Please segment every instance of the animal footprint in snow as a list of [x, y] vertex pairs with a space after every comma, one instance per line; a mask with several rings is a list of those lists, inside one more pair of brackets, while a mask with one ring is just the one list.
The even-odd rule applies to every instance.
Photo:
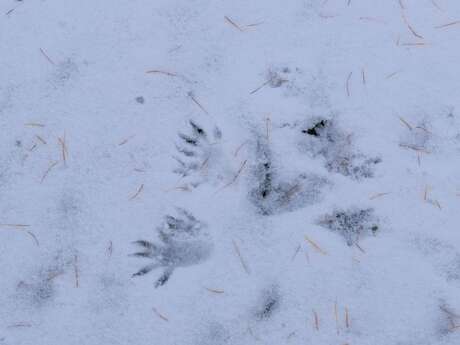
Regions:
[[177, 209], [178, 216], [168, 215], [164, 217], [164, 222], [157, 230], [159, 239], [159, 243], [142, 240], [134, 241], [135, 244], [141, 247], [141, 251], [131, 255], [138, 257], [149, 259], [151, 262], [143, 267], [132, 276], [142, 276], [156, 269], [161, 269], [163, 272], [156, 282], [155, 287], [163, 286], [169, 279], [174, 271], [178, 267], [184, 267], [199, 264], [205, 261], [210, 255], [212, 249], [212, 245], [208, 234], [204, 231], [205, 225], [188, 212], [182, 209]]
[[178, 163], [178, 167], [174, 169], [174, 173], [180, 175], [182, 179], [186, 180], [184, 187], [188, 188], [190, 187], [195, 188], [205, 181], [214, 174], [214, 169], [218, 164], [220, 154], [219, 143], [222, 136], [221, 130], [215, 127], [211, 134], [193, 121], [189, 121], [190, 130], [188, 134], [180, 132], [178, 133], [179, 141], [176, 145], [177, 155], [173, 157]]

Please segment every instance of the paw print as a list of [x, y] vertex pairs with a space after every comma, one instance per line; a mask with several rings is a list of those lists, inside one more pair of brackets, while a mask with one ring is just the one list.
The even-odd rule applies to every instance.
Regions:
[[190, 128], [190, 132], [187, 134], [181, 132], [178, 134], [179, 142], [175, 144], [178, 154], [174, 158], [178, 163], [178, 167], [173, 171], [183, 178], [187, 178], [186, 186], [195, 188], [206, 180], [209, 168], [213, 165], [214, 161], [218, 156], [217, 145], [222, 136], [221, 130], [215, 127], [212, 134], [207, 133], [205, 129], [193, 121], [189, 121]]
[[204, 231], [205, 225], [188, 212], [179, 208], [177, 211], [177, 216], [168, 215], [164, 217], [164, 222], [158, 229], [159, 243], [142, 240], [134, 241], [142, 250], [131, 255], [152, 261], [143, 267], [137, 272], [133, 274], [133, 277], [142, 276], [156, 269], [161, 269], [163, 272], [156, 282], [155, 287], [161, 286], [167, 283], [174, 271], [178, 267], [184, 267], [199, 264], [203, 262], [209, 257], [212, 247], [208, 236]]

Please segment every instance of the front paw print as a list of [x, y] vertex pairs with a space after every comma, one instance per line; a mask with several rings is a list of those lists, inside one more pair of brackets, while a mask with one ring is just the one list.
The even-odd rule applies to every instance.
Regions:
[[134, 256], [149, 259], [151, 263], [143, 267], [137, 272], [133, 274], [133, 277], [142, 276], [156, 269], [161, 269], [163, 272], [156, 282], [154, 287], [158, 287], [166, 284], [177, 267], [184, 267], [199, 264], [203, 262], [209, 257], [212, 247], [209, 237], [204, 231], [205, 225], [188, 212], [182, 209], [177, 209], [178, 216], [174, 217], [169, 215], [165, 216], [163, 224], [157, 229], [160, 244], [144, 240], [138, 240], [133, 243], [141, 247], [141, 251], [131, 254]]

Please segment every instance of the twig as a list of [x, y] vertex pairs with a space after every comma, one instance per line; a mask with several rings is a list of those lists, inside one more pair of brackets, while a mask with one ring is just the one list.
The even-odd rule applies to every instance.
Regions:
[[144, 187], [144, 183], [143, 185], [142, 183], [138, 189], [135, 194], [130, 197], [129, 200], [132, 200], [136, 198], [142, 191]]
[[320, 253], [324, 255], [327, 255], [327, 252], [325, 251], [312, 240], [307, 236], [305, 234], [305, 238], [308, 243], [315, 249]]
[[54, 61], [48, 56], [42, 48], [40, 48], [40, 51], [42, 54], [48, 61], [50, 63], [53, 65], [56, 65]]
[[250, 271], [245, 261], [242, 256], [238, 246], [236, 242], [233, 239], [232, 241], [234, 248], [234, 249], [238, 256], [240, 260], [242, 266], [245, 271], [249, 276], [250, 272]]
[[52, 165], [50, 165], [42, 176], [40, 183], [44, 183], [43, 182], [49, 173], [58, 163], [57, 161], [54, 162], [50, 164]]
[[224, 16], [225, 20], [231, 25], [235, 27], [235, 28], [241, 32], [245, 31], [244, 30], [232, 20], [227, 16]]
[[157, 310], [155, 307], [152, 307], [153, 312], [160, 318], [165, 321], [168, 322], [169, 322], [169, 319], [165, 316], [159, 312]]

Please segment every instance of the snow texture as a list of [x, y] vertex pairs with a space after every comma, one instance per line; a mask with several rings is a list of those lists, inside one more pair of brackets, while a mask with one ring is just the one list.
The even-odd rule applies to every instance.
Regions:
[[250, 345], [308, 344], [327, 345], [456, 345], [460, 343], [460, 117], [459, 109], [460, 1], [448, 0], [293, 0], [289, 1], [131, 0], [103, 1], [1, 0], [0, 5], [0, 221], [0, 345]]

